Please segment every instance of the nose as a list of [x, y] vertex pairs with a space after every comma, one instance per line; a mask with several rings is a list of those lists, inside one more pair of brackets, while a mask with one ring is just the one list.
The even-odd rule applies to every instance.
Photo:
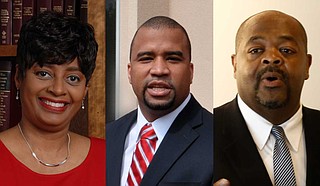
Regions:
[[156, 58], [153, 62], [152, 65], [152, 66], [150, 71], [151, 75], [157, 76], [161, 76], [168, 75], [170, 71], [168, 66], [168, 62], [164, 59], [161, 57]]
[[268, 65], [281, 65], [283, 62], [283, 60], [281, 56], [280, 52], [275, 49], [267, 52], [266, 52], [264, 57], [262, 58], [261, 63]]
[[57, 96], [65, 95], [66, 93], [66, 91], [65, 82], [63, 78], [55, 78], [54, 80], [53, 78], [51, 85], [48, 87], [48, 91], [54, 95]]

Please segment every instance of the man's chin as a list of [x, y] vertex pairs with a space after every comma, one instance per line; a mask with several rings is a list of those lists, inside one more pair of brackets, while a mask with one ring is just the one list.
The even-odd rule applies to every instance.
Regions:
[[272, 110], [282, 108], [287, 104], [287, 100], [267, 100], [261, 99], [257, 97], [257, 100], [260, 104], [268, 109]]
[[278, 109], [284, 107], [288, 102], [288, 94], [283, 92], [281, 93], [276, 94], [271, 92], [261, 92], [256, 95], [256, 99], [260, 104], [269, 109]]
[[161, 104], [148, 103], [146, 104], [149, 109], [156, 110], [167, 110], [171, 108], [173, 104], [169, 103], [163, 104]]
[[167, 110], [171, 108], [174, 104], [174, 99], [168, 100], [149, 100], [145, 99], [144, 102], [146, 106], [150, 109], [155, 110]]

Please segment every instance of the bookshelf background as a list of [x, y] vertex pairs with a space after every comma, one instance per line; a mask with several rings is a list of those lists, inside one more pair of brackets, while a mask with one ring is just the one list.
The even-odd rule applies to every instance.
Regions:
[[[87, 0], [87, 19], [88, 23], [92, 24], [95, 29], [95, 34], [99, 47], [98, 54], [96, 62], [96, 68], [92, 77], [89, 83], [89, 89], [85, 105], [85, 110], [80, 110], [72, 122], [71, 126], [71, 130], [77, 133], [88, 136], [101, 138], [105, 138], [105, 125], [106, 121], [105, 117], [106, 113], [105, 107], [106, 103], [105, 98], [106, 97], [105, 92], [106, 81], [105, 70], [106, 53], [105, 40], [105, 27], [106, 1], [101, 1]], [[16, 55], [16, 45], [0, 45], [0, 63], [8, 58], [13, 59]], [[9, 114], [15, 114], [14, 112]], [[15, 95], [15, 92], [12, 94]], [[12, 85], [14, 86], [14, 82]]]

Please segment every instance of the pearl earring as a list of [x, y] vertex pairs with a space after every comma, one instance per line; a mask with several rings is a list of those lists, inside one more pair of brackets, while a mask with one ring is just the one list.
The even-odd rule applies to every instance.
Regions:
[[17, 89], [16, 95], [15, 99], [18, 100], [19, 100], [19, 89]]
[[84, 111], [85, 107], [84, 100], [86, 99], [83, 99], [81, 105], [81, 109], [83, 109]]

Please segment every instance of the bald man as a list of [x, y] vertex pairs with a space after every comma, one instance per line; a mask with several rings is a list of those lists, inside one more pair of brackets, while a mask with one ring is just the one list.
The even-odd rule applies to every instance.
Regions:
[[[254, 15], [243, 22], [237, 32], [235, 52], [232, 56], [232, 63], [237, 84], [238, 93], [235, 99], [224, 105], [214, 109], [215, 139], [214, 158], [214, 180], [225, 178], [230, 181], [232, 186], [264, 186], [278, 185], [275, 176], [273, 161], [276, 141], [276, 135], [270, 132], [275, 128], [283, 130], [285, 143], [291, 157], [290, 161], [293, 168], [293, 185], [320, 185], [320, 128], [318, 124], [320, 120], [320, 112], [303, 106], [300, 101], [304, 81], [309, 78], [309, 69], [311, 65], [311, 56], [307, 50], [307, 37], [306, 32], [301, 23], [293, 17], [279, 11], [267, 10]], [[284, 185], [288, 185], [285, 180]]]

